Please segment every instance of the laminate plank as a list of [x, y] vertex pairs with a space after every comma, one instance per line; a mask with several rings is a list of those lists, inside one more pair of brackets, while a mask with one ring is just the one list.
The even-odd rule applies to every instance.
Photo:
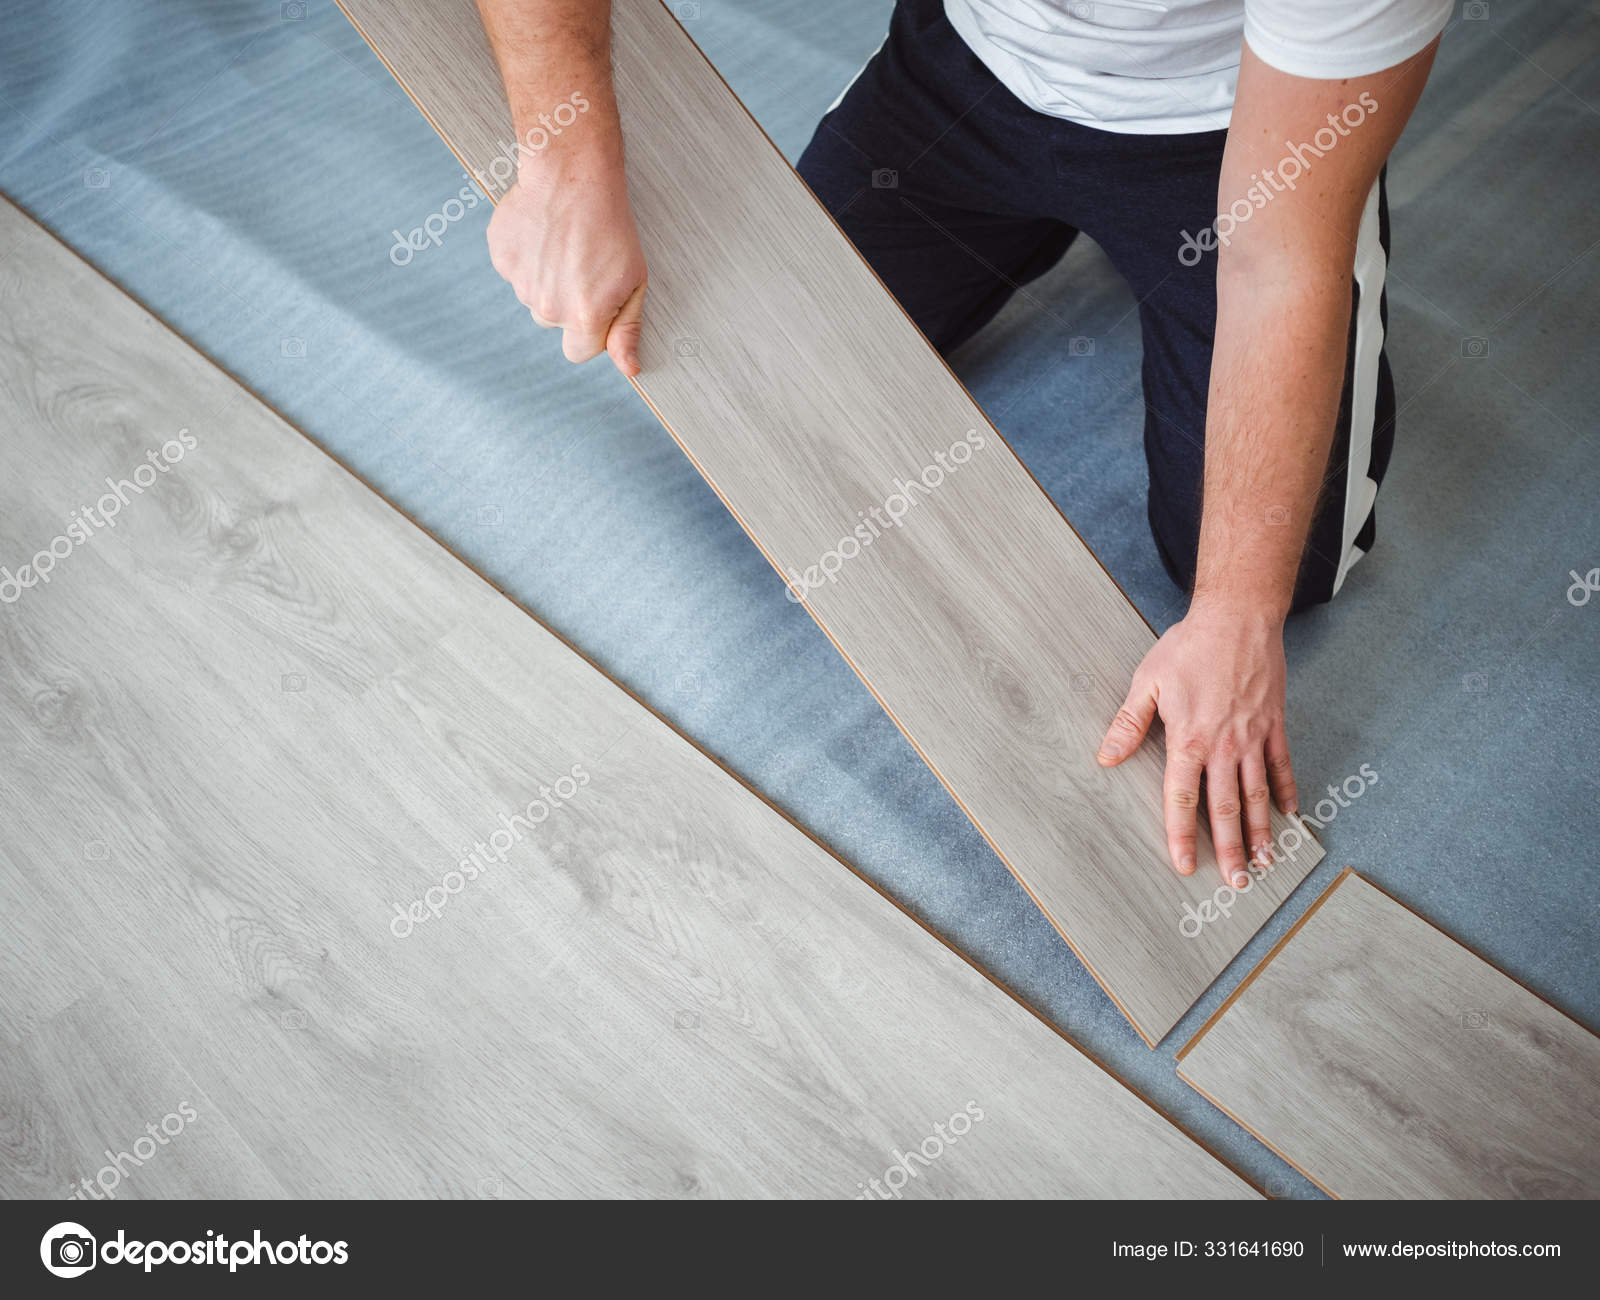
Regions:
[[0, 470], [0, 554], [16, 571], [108, 475], [125, 473], [182, 421], [196, 444], [167, 474], [0, 610], [0, 782], [12, 793], [0, 849], [9, 938], [0, 955], [0, 1195], [56, 1196], [185, 1099], [200, 1117], [130, 1181], [130, 1194], [225, 1196], [874, 1196], [1076, 1196], [1251, 1197], [1248, 1185], [543, 627], [517, 608], [12, 208], [0, 203]]
[[1366, 1198], [1600, 1198], [1600, 1040], [1360, 876], [1347, 870], [1179, 1055], [1179, 1075], [1334, 1196]]
[[[1179, 927], [1214, 895], [1219, 877], [1204, 835], [1197, 874], [1181, 880], [1168, 869], [1161, 808], [1163, 758], [1157, 743], [1109, 773], [1094, 761], [1098, 743], [1153, 633], [658, 0], [617, 0], [614, 21], [614, 73], [627, 135], [629, 182], [651, 273], [637, 389], [780, 574], [800, 586], [813, 566], [819, 583], [804, 595], [808, 610], [1145, 1040], [1161, 1040], [1322, 855], [1311, 837], [1234, 902], [1227, 917], [1187, 937]], [[348, 15], [491, 198], [505, 191], [512, 134], [501, 85], [472, 0], [340, 0]], [[1274, 813], [1275, 837], [1289, 824]]]

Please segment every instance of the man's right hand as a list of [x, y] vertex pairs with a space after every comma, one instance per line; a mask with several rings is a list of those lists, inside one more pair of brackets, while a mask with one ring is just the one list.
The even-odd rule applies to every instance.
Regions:
[[581, 363], [605, 351], [624, 376], [639, 374], [638, 351], [647, 273], [620, 157], [620, 138], [616, 148], [571, 148], [581, 142], [573, 139], [531, 159], [497, 207], [487, 234], [494, 269], [509, 282], [538, 325], [563, 330], [563, 351], [568, 360]]
[[[543, 140], [541, 147], [520, 150], [517, 183], [501, 198], [487, 230], [491, 261], [541, 327], [562, 329], [564, 354], [571, 362], [584, 362], [605, 351], [625, 377], [637, 375], [646, 269], [624, 174], [622, 132], [610, 72], [610, 0], [477, 0], [506, 87], [509, 110], [519, 142]], [[583, 117], [558, 130], [546, 114], [562, 102], [576, 104]]]

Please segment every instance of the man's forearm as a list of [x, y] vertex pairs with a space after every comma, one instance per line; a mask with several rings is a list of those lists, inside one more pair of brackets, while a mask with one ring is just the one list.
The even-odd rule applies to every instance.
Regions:
[[610, 0], [476, 0], [501, 73], [518, 139], [526, 140], [533, 131], [548, 131], [547, 121], [553, 107], [580, 93], [589, 103], [581, 148], [621, 151], [621, 133], [610, 74]]
[[1350, 269], [1339, 262], [1319, 267], [1276, 265], [1257, 257], [1251, 264], [1224, 257], [1218, 272], [1218, 317], [1208, 407], [1202, 523], [1194, 594], [1196, 602], [1255, 612], [1280, 621], [1289, 612], [1304, 546], [1326, 474], [1345, 369], [1350, 302]]
[[[1327, 469], [1346, 365], [1356, 238], [1369, 194], [1426, 81], [1436, 42], [1404, 63], [1363, 78], [1319, 81], [1295, 78], [1266, 66], [1246, 46], [1219, 186], [1218, 212], [1257, 191], [1293, 142], [1335, 138], [1288, 193], [1259, 205], [1218, 252], [1218, 311], [1208, 405], [1202, 520], [1194, 603], [1263, 614], [1281, 620], [1291, 606], [1299, 565]], [[1349, 125], [1351, 106], [1359, 106], [1358, 125]]]
[[[1204, 496], [1194, 598], [1186, 616], [1161, 636], [1135, 672], [1126, 698], [1101, 743], [1100, 762], [1113, 766], [1133, 755], [1159, 714], [1167, 741], [1164, 801], [1169, 853], [1178, 872], [1193, 872], [1197, 858], [1197, 813], [1203, 799], [1222, 876], [1236, 889], [1248, 884], [1247, 862], [1271, 861], [1271, 804], [1293, 813], [1297, 799], [1285, 721], [1286, 669], [1282, 632], [1329, 458], [1345, 371], [1354, 256], [1363, 208], [1425, 82], [1437, 41], [1412, 59], [1366, 78], [1307, 80], [1270, 68], [1245, 45], [1219, 184], [1218, 213], [1245, 197], [1252, 211], [1221, 249], [1217, 266], [1217, 311], [1205, 437]], [[1251, 192], [1295, 140], [1320, 140], [1319, 130], [1337, 137], [1289, 195], [1258, 204]], [[1350, 126], [1343, 109], [1353, 103], [1363, 108], [1359, 126]]]
[[638, 375], [647, 267], [627, 192], [621, 125], [610, 73], [610, 0], [476, 0], [502, 75], [518, 141], [516, 182], [501, 196], [487, 233], [491, 260], [540, 327], [562, 330], [562, 350], [569, 360], [581, 363], [606, 351], [624, 376]]

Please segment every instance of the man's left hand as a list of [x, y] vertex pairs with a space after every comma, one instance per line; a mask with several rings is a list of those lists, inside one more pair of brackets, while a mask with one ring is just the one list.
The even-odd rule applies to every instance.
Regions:
[[1297, 811], [1297, 799], [1285, 727], [1286, 666], [1280, 618], [1254, 609], [1204, 603], [1196, 599], [1185, 618], [1163, 634], [1136, 671], [1126, 699], [1105, 736], [1098, 757], [1103, 766], [1116, 766], [1136, 751], [1159, 713], [1168, 736], [1163, 805], [1171, 863], [1180, 874], [1193, 874], [1197, 859], [1197, 818], [1203, 779], [1212, 837], [1224, 881], [1237, 887], [1247, 882], [1247, 860], [1270, 861], [1270, 810], [1273, 799], [1286, 814]]

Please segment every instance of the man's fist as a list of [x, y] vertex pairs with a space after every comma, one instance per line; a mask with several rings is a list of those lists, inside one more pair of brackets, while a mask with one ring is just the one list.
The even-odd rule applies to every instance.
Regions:
[[620, 159], [587, 153], [557, 157], [545, 155], [523, 173], [498, 205], [487, 229], [491, 262], [540, 326], [563, 330], [563, 353], [572, 362], [584, 362], [605, 351], [625, 377], [639, 374], [638, 350], [647, 273]]

